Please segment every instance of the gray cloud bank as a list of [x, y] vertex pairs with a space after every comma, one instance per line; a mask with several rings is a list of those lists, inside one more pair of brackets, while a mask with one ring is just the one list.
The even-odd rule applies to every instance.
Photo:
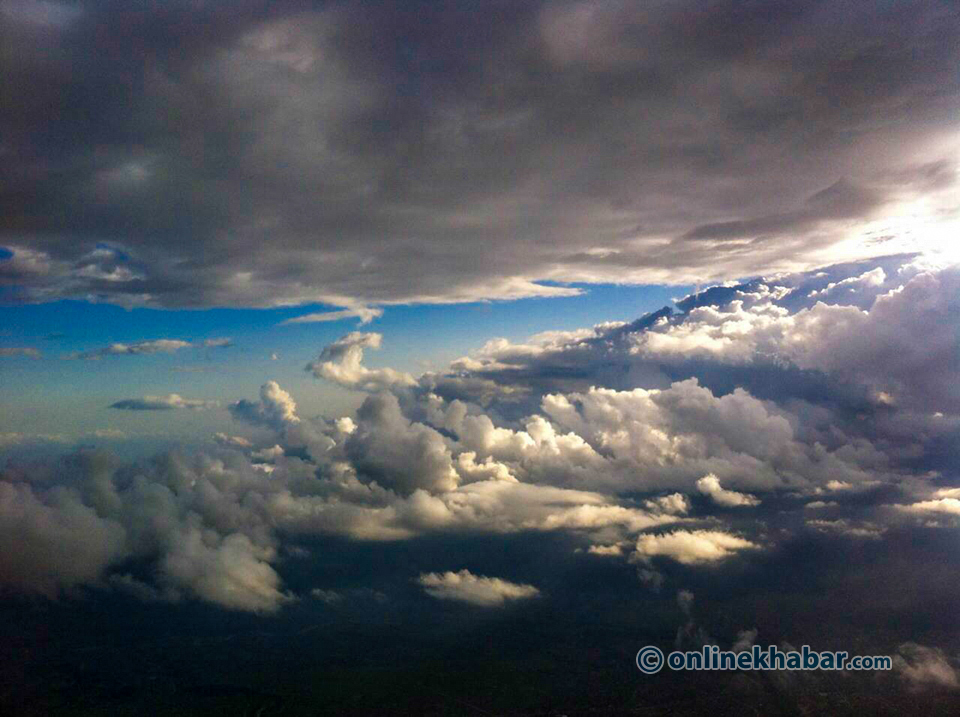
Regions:
[[[956, 218], [956, 130], [960, 20], [949, 3], [718, 2], [705, 13], [700, 2], [603, 2], [418, 4], [414, 14], [402, 3], [329, 4], [315, 10], [293, 2], [247, 2], [231, 6], [175, 2], [121, 11], [112, 1], [64, 6], [18, 0], [5, 6], [0, 199], [11, 208], [0, 224], [0, 285], [6, 300], [39, 301], [70, 297], [162, 306], [269, 306], [324, 301], [366, 320], [377, 312], [368, 304], [563, 295], [574, 290], [541, 281], [691, 283], [799, 269], [884, 251], [924, 229], [915, 201], [923, 200], [932, 224]], [[909, 233], [883, 219], [907, 213], [916, 219]], [[344, 312], [296, 318], [324, 322]]]

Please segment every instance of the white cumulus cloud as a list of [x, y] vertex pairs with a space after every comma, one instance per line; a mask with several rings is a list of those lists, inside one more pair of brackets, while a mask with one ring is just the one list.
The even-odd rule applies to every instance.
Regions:
[[417, 580], [427, 594], [437, 599], [458, 601], [486, 607], [503, 607], [507, 602], [534, 598], [541, 594], [533, 585], [513, 583], [502, 579], [475, 575], [464, 569], [457, 572], [449, 571], [442, 573], [422, 573]]
[[658, 535], [650, 534], [642, 535], [637, 539], [636, 554], [639, 559], [647, 559], [658, 556], [668, 557], [683, 564], [692, 565], [716, 562], [723, 560], [741, 551], [760, 548], [757, 544], [735, 535], [715, 530], [679, 530]]

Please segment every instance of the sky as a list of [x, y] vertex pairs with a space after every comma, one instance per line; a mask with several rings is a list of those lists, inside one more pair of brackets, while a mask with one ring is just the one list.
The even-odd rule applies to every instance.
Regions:
[[[158, 714], [621, 714], [640, 709], [698, 712], [948, 714], [960, 693], [960, 621], [956, 620], [960, 490], [960, 72], [960, 11], [947, 0], [884, 2], [626, 0], [527, 2], [77, 2], [8, 0], [0, 5], [0, 607], [9, 677], [0, 686], [0, 706], [10, 715], [148, 710]], [[674, 649], [808, 646], [893, 657], [888, 673], [640, 673], [633, 658], [645, 644]]]

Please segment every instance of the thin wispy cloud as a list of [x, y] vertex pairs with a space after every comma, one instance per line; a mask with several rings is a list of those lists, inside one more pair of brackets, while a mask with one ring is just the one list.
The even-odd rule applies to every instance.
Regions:
[[0, 347], [0, 358], [8, 358], [23, 357], [36, 359], [41, 357], [41, 352], [37, 349], [30, 347]]
[[66, 358], [71, 359], [77, 359], [98, 360], [105, 357], [114, 356], [132, 356], [162, 354], [172, 354], [187, 348], [227, 348], [234, 345], [231, 338], [217, 338], [193, 342], [176, 339], [160, 339], [143, 341], [131, 343], [116, 343], [97, 349], [69, 354]]
[[361, 324], [366, 324], [383, 315], [383, 308], [359, 307], [325, 312], [313, 313], [291, 318], [281, 322], [281, 325], [285, 325], [305, 323], [321, 323], [338, 321], [351, 318], [359, 318]]
[[179, 394], [173, 393], [164, 396], [145, 396], [141, 398], [124, 399], [111, 404], [109, 408], [133, 411], [147, 411], [168, 410], [185, 408], [196, 410], [211, 409], [219, 404], [215, 401], [182, 398]]

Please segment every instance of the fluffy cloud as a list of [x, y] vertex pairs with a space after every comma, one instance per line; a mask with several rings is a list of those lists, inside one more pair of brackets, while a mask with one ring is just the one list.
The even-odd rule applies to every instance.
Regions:
[[459, 477], [453, 465], [451, 453], [440, 433], [426, 425], [409, 421], [402, 413], [397, 398], [390, 393], [368, 397], [359, 410], [357, 429], [350, 434], [346, 444], [347, 454], [360, 475], [377, 482], [382, 486], [406, 494], [421, 487], [432, 492], [450, 490], [456, 487]]
[[938, 498], [933, 500], [922, 501], [907, 505], [900, 505], [894, 506], [901, 510], [913, 513], [937, 513], [960, 516], [960, 499], [954, 498]]
[[198, 597], [231, 609], [272, 612], [277, 610], [293, 597], [281, 593], [278, 588], [280, 578], [267, 561], [273, 556], [272, 548], [255, 545], [245, 534], [233, 533], [222, 537], [193, 528], [176, 536], [162, 562], [162, 569], [167, 578], [175, 583], [188, 585]]
[[[958, 492], [925, 467], [922, 450], [940, 450], [949, 459], [949, 438], [959, 429], [951, 414], [923, 415], [905, 397], [892, 404], [872, 403], [869, 384], [821, 399], [816, 392], [844, 373], [836, 367], [797, 368], [796, 327], [810, 334], [810, 312], [833, 310], [863, 316], [931, 281], [945, 287], [944, 274], [900, 261], [902, 272], [885, 263], [886, 285], [870, 279], [842, 285], [876, 294], [867, 306], [809, 300], [812, 289], [873, 273], [861, 266], [710, 289], [677, 302], [681, 313], [661, 312], [628, 324], [612, 323], [578, 331], [543, 333], [520, 345], [496, 340], [444, 372], [413, 376], [362, 366], [363, 349], [380, 347], [380, 334], [354, 332], [329, 345], [311, 367], [318, 375], [371, 391], [354, 417], [301, 419], [292, 396], [272, 380], [262, 386], [259, 399], [230, 404], [232, 417], [262, 428], [257, 441], [218, 433], [214, 453], [163, 454], [150, 463], [121, 469], [85, 459], [66, 471], [51, 469], [27, 483], [23, 468], [3, 475], [29, 525], [81, 525], [95, 539], [76, 573], [54, 578], [60, 568], [53, 548], [32, 557], [36, 567], [10, 562], [4, 584], [47, 594], [80, 585], [108, 585], [153, 599], [193, 597], [240, 610], [274, 612], [295, 598], [281, 581], [280, 560], [296, 536], [314, 535], [361, 541], [396, 541], [435, 535], [467, 536], [563, 533], [584, 553], [640, 564], [638, 577], [653, 587], [670, 580], [670, 562], [652, 567], [660, 557], [685, 565], [713, 564], [790, 539], [883, 542], [892, 531], [926, 525], [954, 512]], [[692, 347], [685, 359], [646, 340], [684, 326], [731, 339], [725, 350], [709, 354]], [[69, 541], [71, 536], [35, 526], [39, 545]], [[130, 560], [147, 564], [151, 578], [129, 576]], [[646, 377], [656, 386], [603, 385]], [[187, 398], [130, 399], [189, 406]], [[791, 381], [799, 378], [815, 389], [798, 396]], [[5, 524], [11, 535], [23, 528], [7, 513]], [[716, 511], [716, 507], [755, 506], [757, 511]], [[893, 276], [904, 282], [902, 291], [888, 285]], [[924, 311], [941, 305], [934, 292]], [[745, 375], [750, 388], [735, 385]], [[456, 380], [460, 396], [449, 395]]]
[[[488, 343], [482, 350], [455, 363], [453, 367], [507, 385], [518, 382], [560, 390], [583, 390], [589, 386], [577, 381], [580, 376], [618, 388], [626, 381], [657, 387], [670, 375], [697, 370], [693, 362], [716, 364], [751, 382], [763, 374], [748, 375], [747, 369], [770, 371], [791, 368], [820, 372], [847, 385], [862, 386], [889, 404], [953, 412], [958, 405], [949, 376], [958, 369], [956, 356], [951, 351], [951, 331], [933, 328], [956, 326], [955, 297], [960, 286], [960, 272], [955, 268], [936, 268], [894, 257], [860, 275], [884, 276], [884, 283], [855, 281], [856, 291], [828, 301], [808, 298], [831, 280], [865, 268], [863, 264], [810, 274], [784, 275], [773, 279], [711, 289], [679, 301], [680, 314], [667, 307], [629, 325], [596, 327], [585, 332], [567, 332], [553, 341], [539, 340], [517, 345], [503, 340]], [[568, 376], [566, 383], [546, 383], [550, 376]]]
[[269, 381], [260, 388], [260, 401], [254, 402], [244, 399], [231, 404], [228, 408], [233, 418], [255, 425], [259, 425], [279, 430], [287, 426], [299, 423], [300, 419], [296, 414], [296, 404], [291, 395], [282, 389], [276, 381]]
[[84, 504], [76, 493], [64, 488], [37, 494], [29, 484], [0, 481], [0, 535], [7, 546], [19, 546], [15, 549], [4, 550], [0, 556], [0, 583], [11, 588], [56, 597], [60, 590], [97, 581], [106, 567], [124, 554], [126, 536], [123, 527], [113, 520], [101, 518], [90, 506]]
[[540, 595], [540, 591], [532, 585], [514, 583], [498, 578], [477, 576], [464, 569], [457, 572], [433, 573], [421, 574], [417, 580], [427, 594], [437, 599], [458, 601], [485, 607], [502, 607], [508, 602], [533, 598]]
[[416, 383], [411, 375], [388, 368], [378, 369], [369, 369], [362, 364], [364, 348], [380, 349], [382, 334], [375, 333], [352, 332], [324, 348], [318, 360], [307, 365], [306, 370], [312, 372], [315, 377], [325, 379], [352, 388], [373, 392], [395, 386], [411, 386]]
[[[115, 584], [118, 579], [127, 593], [136, 582], [136, 594], [157, 596], [187, 594], [231, 609], [272, 612], [292, 598], [279, 590], [279, 577], [269, 563], [276, 558], [274, 540], [262, 518], [242, 501], [261, 479], [246, 461], [235, 461], [231, 465], [199, 455], [192, 463], [174, 455], [163, 456], [130, 481], [118, 480], [116, 464], [103, 453], [76, 453], [56, 468], [54, 484], [40, 489], [17, 481], [15, 475], [4, 475], [0, 483], [0, 531], [8, 541], [23, 541], [20, 551], [6, 551], [0, 575], [5, 586], [55, 597], [60, 590], [82, 585]], [[107, 575], [112, 566], [132, 559], [153, 564], [157, 585], [142, 584], [134, 579]]]
[[659, 556], [668, 557], [682, 564], [693, 565], [718, 562], [734, 555], [739, 551], [760, 548], [757, 544], [743, 538], [725, 532], [712, 530], [679, 530], [667, 533], [641, 535], [637, 541], [635, 555], [641, 560]]
[[[956, 319], [957, 270], [902, 256], [708, 289], [676, 302], [679, 312], [666, 308], [629, 324], [607, 326], [514, 344], [501, 339], [454, 363], [449, 373], [421, 376], [421, 386], [447, 399], [475, 403], [521, 424], [532, 413], [544, 414], [561, 432], [572, 431], [605, 459], [613, 453], [621, 464], [608, 465], [599, 480], [619, 481], [629, 442], [651, 457], [631, 475], [656, 476], [657, 485], [691, 490], [696, 479], [712, 472], [726, 489], [754, 492], [787, 484], [817, 486], [843, 483], [858, 491], [891, 481], [899, 470], [912, 471], [921, 455], [929, 467], [945, 470], [956, 458], [951, 437], [960, 435], [960, 411], [953, 377], [960, 368], [951, 338], [960, 327]], [[809, 295], [849, 277], [859, 279], [843, 286], [855, 289], [826, 299]], [[694, 406], [708, 409], [702, 420]]]
[[111, 404], [110, 408], [125, 410], [142, 411], [168, 410], [182, 408], [197, 410], [213, 408], [219, 404], [215, 401], [195, 399], [186, 399], [175, 393], [171, 393], [166, 396], [145, 396], [141, 398], [125, 399]]
[[780, 487], [823, 484], [839, 475], [859, 484], [875, 475], [869, 469], [883, 469], [884, 459], [865, 443], [834, 452], [822, 444], [806, 442], [798, 435], [790, 416], [772, 403], [759, 400], [740, 388], [720, 397], [701, 385], [694, 378], [660, 389], [621, 391], [593, 388], [584, 394], [553, 395], [544, 396], [542, 410], [562, 429], [569, 429], [585, 443], [578, 462], [568, 450], [565, 473], [577, 480], [576, 466], [583, 465], [589, 468], [584, 480], [626, 490], [632, 487], [692, 489], [705, 473], [727, 482], [768, 490]]
[[607, 557], [620, 557], [624, 555], [624, 550], [622, 545], [618, 544], [613, 544], [609, 545], [592, 545], [588, 547], [588, 554]]
[[854, 276], [828, 283], [825, 288], [811, 291], [809, 297], [824, 297], [835, 292], [845, 291], [851, 293], [856, 293], [861, 287], [881, 287], [887, 282], [887, 276], [882, 267], [876, 267], [857, 276]]
[[955, 268], [930, 271], [904, 264], [891, 284], [880, 267], [859, 276], [852, 286], [863, 286], [862, 276], [876, 276], [877, 281], [865, 283], [870, 288], [885, 287], [865, 310], [849, 303], [846, 297], [843, 304], [820, 302], [793, 312], [772, 296], [770, 286], [740, 287], [736, 298], [723, 306], [703, 306], [692, 309], [679, 321], [663, 320], [636, 338], [634, 352], [649, 360], [673, 362], [699, 357], [730, 363], [759, 363], [772, 358], [792, 363], [801, 369], [821, 371], [845, 382], [866, 385], [881, 403], [948, 411], [960, 411], [960, 397], [950, 376], [960, 368], [950, 327], [956, 326], [956, 297], [960, 288], [960, 272]]
[[376, 485], [356, 482], [354, 471], [341, 464], [333, 477], [323, 484], [321, 494], [304, 495], [278, 481], [278, 473], [273, 474], [272, 483], [277, 489], [267, 500], [265, 507], [271, 521], [291, 532], [345, 535], [355, 539], [380, 541], [405, 539], [432, 532], [467, 533], [516, 533], [528, 531], [573, 531], [612, 537], [678, 521], [675, 516], [619, 505], [611, 498], [599, 493], [496, 480], [474, 482], [435, 494], [419, 488], [404, 497]]
[[721, 485], [719, 479], [714, 475], [710, 474], [697, 481], [696, 487], [699, 492], [710, 497], [716, 504], [727, 507], [748, 506], [754, 506], [758, 505], [760, 501], [753, 496], [724, 489]]
[[787, 355], [802, 368], [813, 368], [836, 374], [848, 380], [865, 381], [877, 392], [882, 392], [894, 401], [928, 410], [960, 411], [960, 396], [955, 381], [948, 379], [960, 366], [950, 328], [956, 324], [956, 298], [960, 289], [960, 270], [953, 268], [937, 272], [921, 272], [902, 285], [878, 297], [868, 312], [855, 309], [820, 304], [794, 317], [794, 327], [784, 338]]
[[276, 445], [256, 451], [251, 454], [251, 458], [261, 461], [271, 462], [278, 459], [284, 455], [284, 449], [279, 445]]
[[[103, 454], [82, 452], [34, 480], [47, 486], [38, 494], [18, 472], [3, 473], [4, 511], [0, 517], [0, 533], [29, 536], [34, 549], [24, 558], [8, 557], [1, 582], [9, 588], [52, 595], [78, 585], [107, 585], [150, 600], [192, 597], [237, 610], [272, 612], [295, 598], [283, 588], [275, 567], [281, 535], [335, 535], [360, 540], [401, 540], [436, 532], [470, 534], [562, 531], [586, 536], [592, 542], [616, 541], [649, 528], [676, 522], [690, 507], [682, 494], [654, 495], [639, 505], [600, 493], [520, 481], [503, 462], [477, 458], [476, 452], [425, 424], [406, 417], [396, 396], [387, 392], [369, 397], [354, 419], [304, 421], [297, 417], [293, 399], [272, 381], [262, 387], [260, 401], [232, 404], [234, 415], [277, 432], [281, 444], [255, 451], [249, 440], [218, 433], [219, 455], [167, 453], [142, 466], [121, 468]], [[151, 582], [112, 570], [133, 560], [150, 566]], [[551, 440], [547, 422], [539, 423], [530, 442]], [[64, 545], [79, 545], [73, 564], [63, 567]], [[499, 437], [506, 445], [519, 444], [508, 430]], [[304, 446], [312, 460], [300, 457]], [[471, 440], [484, 443], [479, 432]]]

